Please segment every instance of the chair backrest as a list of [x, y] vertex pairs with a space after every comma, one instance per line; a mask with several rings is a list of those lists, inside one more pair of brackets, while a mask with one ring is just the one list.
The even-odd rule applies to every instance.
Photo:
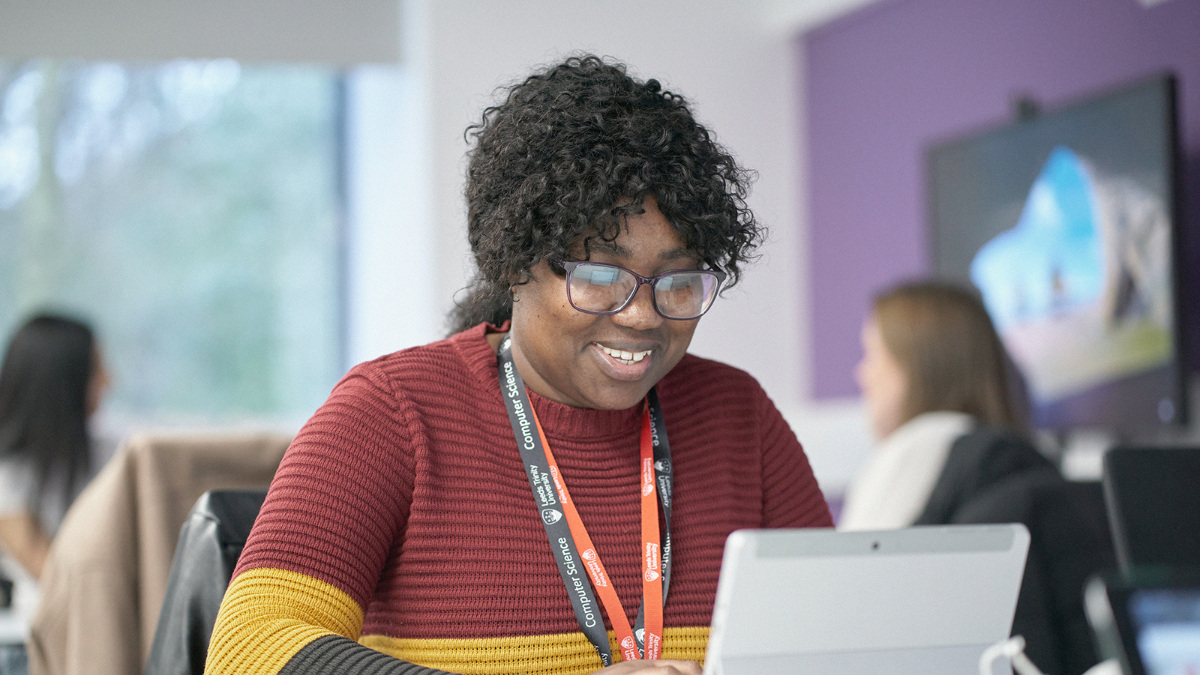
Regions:
[[1013, 633], [1025, 637], [1025, 653], [1048, 675], [1078, 675], [1094, 665], [1097, 660], [1082, 601], [1083, 588], [1090, 575], [1114, 565], [1114, 560], [1100, 484], [1066, 481], [1055, 466], [1024, 438], [984, 427], [957, 440], [924, 514], [924, 523], [1023, 523], [1031, 533], [1031, 544], [1013, 623]]
[[171, 568], [165, 597], [145, 670], [146, 675], [199, 675], [203, 673], [210, 637], [221, 601], [248, 535], [265, 497], [266, 490], [214, 490], [201, 496], [182, 527]]
[[1180, 567], [1200, 567], [1200, 448], [1119, 447], [1108, 450], [1103, 459], [1103, 483], [1110, 525], [1120, 569], [1127, 575], [1134, 567], [1149, 566]]

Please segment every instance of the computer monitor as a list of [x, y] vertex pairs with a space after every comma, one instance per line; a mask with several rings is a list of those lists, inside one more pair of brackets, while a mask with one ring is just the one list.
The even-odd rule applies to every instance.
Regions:
[[1156, 571], [1128, 576], [1112, 574], [1097, 576], [1090, 581], [1085, 591], [1085, 603], [1089, 623], [1092, 628], [1101, 658], [1118, 660], [1124, 675], [1172, 675], [1200, 672], [1200, 578], [1193, 573]]
[[1103, 459], [1102, 482], [1119, 567], [1127, 574], [1144, 567], [1200, 568], [1200, 448], [1117, 447], [1106, 452]]

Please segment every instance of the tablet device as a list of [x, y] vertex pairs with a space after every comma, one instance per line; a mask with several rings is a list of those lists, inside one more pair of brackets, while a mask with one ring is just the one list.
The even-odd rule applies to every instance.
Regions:
[[1200, 672], [1200, 571], [1181, 572], [1162, 569], [1135, 569], [1128, 577], [1112, 573], [1091, 578], [1085, 590], [1085, 604], [1088, 620], [1093, 630], [1101, 657], [1117, 659], [1126, 675], [1180, 675]]
[[[841, 532], [830, 529], [737, 530], [726, 540], [705, 664], [707, 675], [763, 675], [815, 673], [826, 675], [925, 675], [929, 673], [973, 675], [979, 672], [979, 658], [985, 648], [1009, 636], [1029, 543], [1029, 533], [1022, 524], [926, 526], [879, 532]], [[998, 660], [996, 673], [1008, 665]]]

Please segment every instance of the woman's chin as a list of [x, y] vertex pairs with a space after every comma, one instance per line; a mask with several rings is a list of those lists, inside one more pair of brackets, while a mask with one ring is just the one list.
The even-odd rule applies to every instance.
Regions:
[[621, 383], [625, 386], [606, 387], [588, 398], [587, 407], [604, 410], [624, 410], [641, 404], [644, 401], [650, 386], [642, 386], [636, 383]]

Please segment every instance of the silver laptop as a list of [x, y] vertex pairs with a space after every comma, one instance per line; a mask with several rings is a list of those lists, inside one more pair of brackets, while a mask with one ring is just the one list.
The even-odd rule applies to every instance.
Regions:
[[[881, 532], [840, 532], [830, 529], [740, 530], [729, 535], [724, 552], [705, 663], [706, 675], [778, 675], [800, 673], [827, 675], [976, 675], [983, 649], [1009, 636], [1029, 543], [1029, 533], [1023, 525], [928, 526]], [[993, 671], [1012, 673], [1002, 659]]]

